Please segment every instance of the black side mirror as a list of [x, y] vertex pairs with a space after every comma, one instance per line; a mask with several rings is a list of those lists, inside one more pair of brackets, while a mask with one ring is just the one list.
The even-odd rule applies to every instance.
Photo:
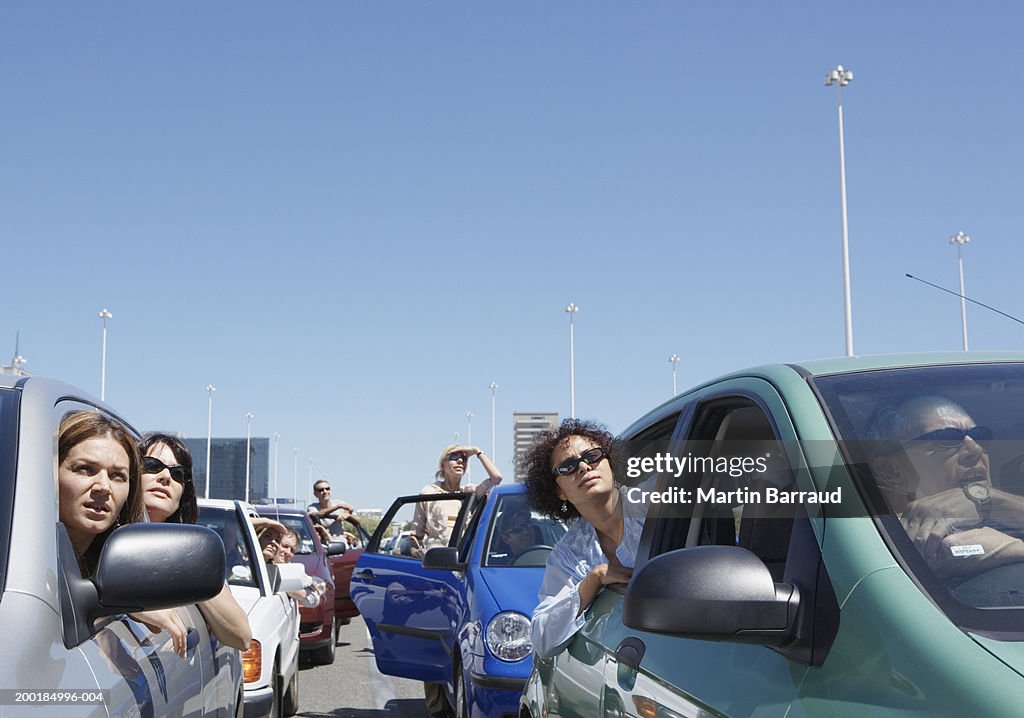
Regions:
[[623, 621], [629, 628], [692, 638], [780, 645], [795, 637], [797, 612], [799, 607], [799, 591], [791, 584], [774, 582], [769, 570], [755, 554], [741, 547], [709, 545], [676, 550], [653, 558], [635, 573], [626, 592], [623, 607]]
[[460, 563], [458, 559], [458, 549], [455, 547], [435, 547], [427, 550], [422, 560], [422, 566], [427, 569], [451, 571], [465, 571], [468, 565], [464, 562]]
[[342, 555], [347, 552], [347, 547], [345, 543], [341, 541], [332, 541], [327, 546], [326, 552], [327, 556], [335, 556]]

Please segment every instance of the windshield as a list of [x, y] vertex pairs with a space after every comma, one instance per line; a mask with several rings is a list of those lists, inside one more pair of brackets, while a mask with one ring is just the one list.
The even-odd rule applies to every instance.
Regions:
[[254, 587], [258, 586], [255, 578], [258, 568], [253, 562], [242, 535], [237, 511], [231, 509], [200, 506], [197, 524], [214, 530], [221, 538], [224, 544], [226, 557], [225, 570], [225, 579], [229, 585]]
[[531, 511], [524, 495], [520, 494], [501, 495], [492, 515], [491, 526], [484, 566], [544, 567], [548, 553], [567, 530], [565, 525]]
[[[1024, 386], [1024, 364], [980, 364], [958, 366], [909, 368], [816, 378], [813, 382], [825, 404], [838, 437], [863, 492], [898, 557], [919, 584], [949, 612], [963, 614], [962, 609], [1002, 609], [1024, 607]], [[990, 627], [999, 614], [1013, 613], [1012, 622], [1020, 623], [1019, 611], [989, 611], [984, 623]]]

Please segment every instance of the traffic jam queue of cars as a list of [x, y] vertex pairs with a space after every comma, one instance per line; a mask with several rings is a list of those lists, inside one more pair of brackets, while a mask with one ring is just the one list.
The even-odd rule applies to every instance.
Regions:
[[[370, 630], [377, 666], [382, 673], [441, 684], [455, 715], [493, 718], [731, 716], [1022, 716], [1024, 708], [1024, 355], [995, 353], [846, 358], [760, 367], [724, 376], [688, 391], [649, 412], [618, 437], [633, 467], [649, 466], [657, 456], [708, 458], [677, 470], [628, 478], [666, 501], [648, 501], [631, 579], [623, 592], [605, 588], [587, 608], [574, 635], [550, 655], [538, 655], [531, 643], [530, 621], [547, 555], [565, 527], [529, 509], [519, 487], [502, 485], [476, 506], [463, 494], [400, 497], [380, 525], [384, 527], [402, 504], [439, 498], [463, 501], [449, 546], [428, 549], [420, 560], [396, 544], [384, 550], [383, 527], [373, 536], [352, 574], [352, 596]], [[497, 538], [508, 526], [526, 538], [514, 551]], [[787, 496], [793, 501], [764, 502], [764, 496]], [[746, 465], [748, 472], [718, 469]]]
[[[0, 632], [7, 647], [0, 655], [0, 716], [78, 715], [93, 718], [158, 718], [169, 715], [238, 718], [291, 715], [298, 711], [298, 670], [300, 651], [300, 612], [293, 597], [311, 583], [301, 557], [295, 564], [266, 564], [252, 522], [256, 510], [241, 501], [200, 500], [197, 525], [147, 522], [140, 507], [135, 521], [123, 521], [130, 506], [142, 507], [139, 468], [110, 433], [137, 445], [141, 435], [106, 405], [74, 387], [42, 377], [2, 376], [0, 380]], [[253, 638], [245, 652], [218, 642], [196, 605], [219, 594], [226, 584], [248, 618]], [[168, 630], [155, 631], [133, 615], [172, 608], [187, 632], [178, 647]], [[323, 563], [344, 550], [341, 544], [322, 545], [310, 526], [298, 551]], [[79, 425], [107, 427], [80, 440], [61, 433], [62, 420], [84, 416]], [[306, 610], [335, 613], [334, 592]], [[352, 565], [337, 567], [347, 580]], [[72, 458], [59, 463], [58, 448]], [[333, 660], [333, 617], [330, 653]]]

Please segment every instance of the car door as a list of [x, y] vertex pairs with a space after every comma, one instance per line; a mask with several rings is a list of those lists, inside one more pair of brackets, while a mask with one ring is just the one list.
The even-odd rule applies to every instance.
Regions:
[[462, 505], [448, 546], [458, 546], [466, 521], [472, 493], [406, 496], [396, 500], [385, 516], [356, 565], [351, 581], [351, 596], [366, 623], [372, 639], [378, 669], [385, 674], [429, 682], [444, 682], [450, 680], [450, 657], [464, 605], [464, 584], [460, 572], [423, 569], [421, 556], [382, 550], [383, 533], [401, 511], [409, 512], [416, 504], [440, 500], [456, 500]]
[[[605, 715], [678, 715], [785, 716], [814, 657], [814, 646], [805, 641], [784, 650], [756, 643], [692, 639], [631, 629], [623, 623], [623, 600], [607, 595], [592, 610], [582, 636], [600, 645], [606, 656], [602, 710]], [[694, 501], [685, 506], [669, 504], [657, 505], [648, 516], [638, 566], [646, 559], [677, 549], [713, 545], [746, 548], [766, 565], [774, 580], [798, 585], [806, 616], [821, 618], [818, 640], [826, 641], [830, 615], [837, 616], [812, 525], [799, 505], [781, 507], [760, 504], [737, 497], [722, 503]], [[729, 381], [705, 393], [674, 452], [675, 456], [707, 456], [717, 460], [739, 457], [758, 461], [756, 470], [744, 476], [704, 470], [662, 476], [657, 489], [736, 491], [747, 482], [763, 482], [784, 489], [813, 489], [784, 402], [772, 386], [758, 378]]]

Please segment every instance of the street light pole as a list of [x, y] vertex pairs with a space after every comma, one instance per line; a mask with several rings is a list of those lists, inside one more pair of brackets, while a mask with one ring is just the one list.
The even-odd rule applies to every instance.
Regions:
[[[471, 423], [473, 415], [472, 411], [467, 411], [466, 415], [467, 421], [467, 445], [472, 447], [472, 434]], [[466, 465], [466, 477], [468, 483], [471, 478], [471, 465], [467, 456]]]
[[565, 310], [569, 315], [570, 320], [569, 339], [570, 389], [570, 418], [575, 418], [574, 370], [574, 315], [578, 312], [579, 307], [573, 303], [569, 303]]
[[299, 451], [298, 447], [293, 447], [293, 502], [297, 504], [298, 503], [297, 484], [298, 458]]
[[844, 129], [843, 124], [843, 111], [841, 97], [841, 88], [849, 83], [853, 78], [853, 73], [840, 65], [826, 74], [825, 86], [836, 85], [837, 96], [840, 160], [841, 204], [842, 226], [842, 250], [844, 285], [844, 308], [846, 353], [848, 357], [854, 354], [853, 346], [852, 319], [847, 220], [847, 203], [845, 169]]
[[496, 450], [495, 432], [496, 402], [495, 393], [499, 385], [492, 381], [489, 386], [491, 393], [491, 458], [495, 465], [497, 461]]
[[112, 314], [105, 308], [98, 313], [98, 317], [103, 320], [102, 331], [101, 371], [101, 388], [100, 397], [101, 401], [105, 401], [105, 378], [106, 356], [107, 334], [107, 320], [112, 318]]
[[670, 362], [672, 371], [672, 395], [676, 397], [677, 393], [676, 366], [680, 358], [677, 354], [673, 353], [668, 360]]
[[245, 486], [245, 500], [248, 504], [250, 497], [250, 458], [251, 436], [251, 422], [254, 416], [251, 412], [247, 412], [245, 416], [247, 424], [246, 457]]
[[273, 434], [274, 442], [274, 502], [276, 505], [279, 494], [278, 484], [279, 466], [279, 445], [280, 433], [276, 432]]
[[971, 241], [969, 236], [960, 230], [957, 234], [950, 237], [949, 243], [956, 245], [959, 271], [960, 293], [962, 328], [963, 351], [968, 351], [968, 340], [966, 314], [965, 295], [963, 263], [961, 248]]
[[208, 393], [208, 425], [205, 475], [206, 479], [205, 496], [206, 500], [210, 498], [210, 490], [211, 478], [210, 474], [211, 456], [212, 428], [212, 394], [216, 390], [214, 386], [208, 385], [206, 389]]

